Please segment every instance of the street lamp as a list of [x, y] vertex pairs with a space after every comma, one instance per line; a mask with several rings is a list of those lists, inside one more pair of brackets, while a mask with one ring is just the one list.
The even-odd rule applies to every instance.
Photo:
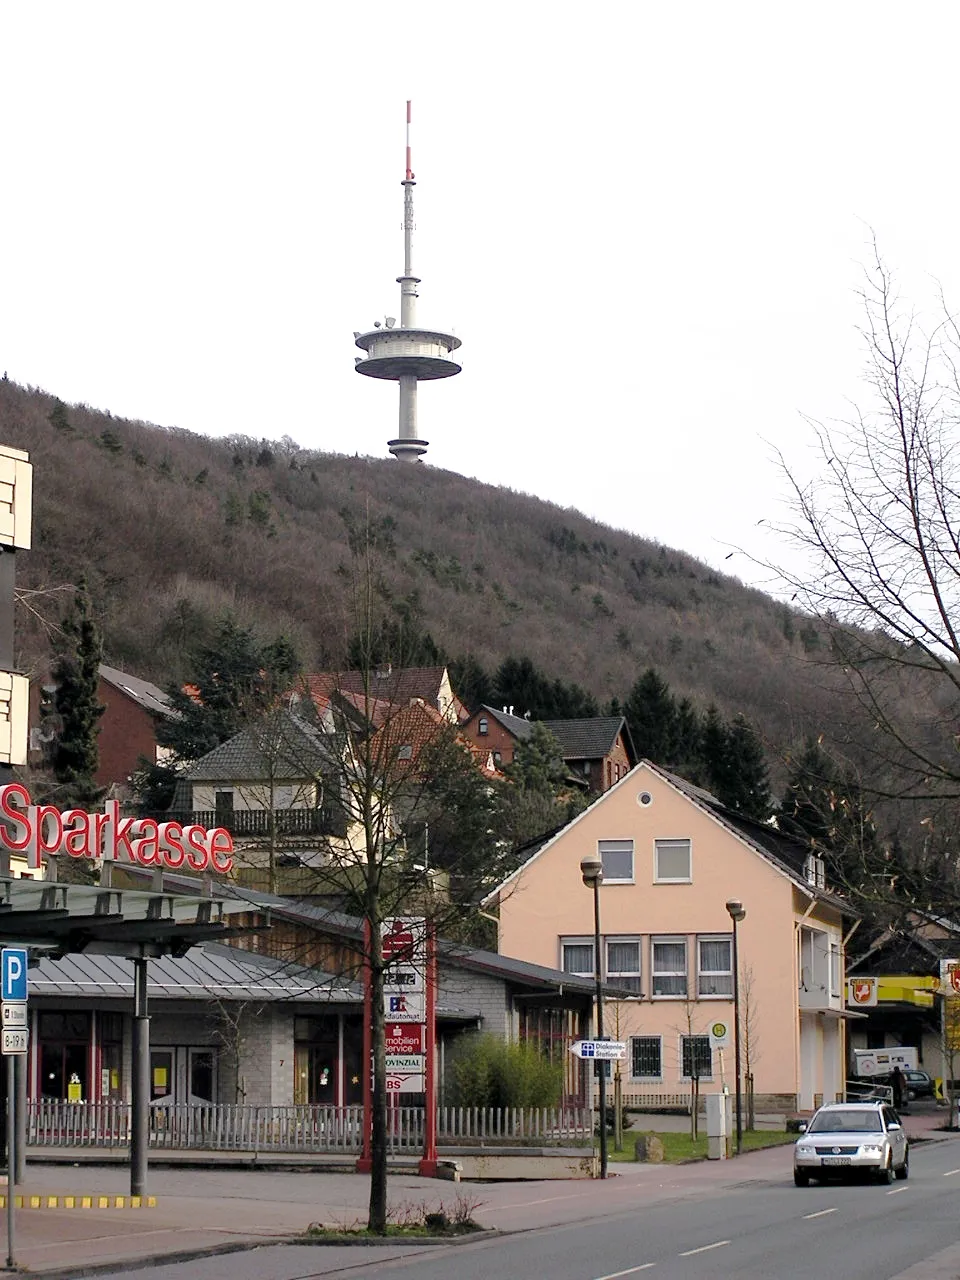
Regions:
[[[604, 1036], [600, 922], [599, 889], [603, 878], [602, 859], [596, 852], [584, 855], [579, 864], [584, 885], [593, 890], [594, 902], [594, 937], [597, 1025], [597, 1039], [602, 1040]], [[606, 1123], [606, 1060], [599, 1060], [599, 1075], [600, 1139], [600, 1178], [606, 1179], [608, 1165]]]
[[733, 975], [734, 997], [734, 1036], [736, 1085], [735, 1094], [736, 1116], [736, 1145], [737, 1155], [741, 1153], [742, 1139], [741, 1055], [738, 945], [737, 925], [745, 918], [746, 912], [741, 901], [736, 899], [729, 899], [725, 905], [733, 925]]

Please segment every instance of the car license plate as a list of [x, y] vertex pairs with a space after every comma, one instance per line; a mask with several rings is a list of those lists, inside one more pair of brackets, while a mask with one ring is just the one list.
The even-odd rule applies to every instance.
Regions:
[[851, 1157], [833, 1156], [824, 1156], [822, 1159], [822, 1165], [827, 1166], [849, 1166], [851, 1163]]

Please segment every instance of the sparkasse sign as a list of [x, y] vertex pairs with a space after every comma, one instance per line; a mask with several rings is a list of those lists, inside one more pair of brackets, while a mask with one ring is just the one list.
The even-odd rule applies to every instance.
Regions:
[[25, 857], [30, 869], [40, 869], [44, 855], [68, 855], [72, 857], [126, 861], [149, 867], [163, 866], [175, 870], [185, 867], [198, 872], [212, 870], [226, 875], [233, 867], [233, 836], [225, 829], [158, 821], [151, 818], [122, 818], [117, 800], [106, 800], [103, 813], [90, 813], [75, 808], [62, 812], [52, 805], [34, 805], [26, 787], [18, 783], [0, 786], [0, 847]]

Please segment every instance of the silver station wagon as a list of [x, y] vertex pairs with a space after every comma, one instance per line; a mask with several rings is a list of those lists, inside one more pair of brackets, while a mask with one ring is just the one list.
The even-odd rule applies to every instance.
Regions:
[[795, 1145], [794, 1158], [794, 1181], [796, 1186], [807, 1186], [811, 1178], [823, 1179], [869, 1173], [888, 1184], [895, 1178], [905, 1180], [909, 1172], [909, 1146], [900, 1116], [890, 1105], [875, 1103], [826, 1104], [816, 1112]]

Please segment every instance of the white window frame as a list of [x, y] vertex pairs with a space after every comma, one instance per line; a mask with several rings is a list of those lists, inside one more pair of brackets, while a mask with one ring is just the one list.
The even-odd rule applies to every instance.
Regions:
[[[608, 935], [603, 940], [604, 980], [614, 986], [622, 985], [621, 979], [626, 978], [630, 982], [636, 980], [636, 995], [640, 996], [643, 970], [642, 957], [642, 940], [640, 935]], [[611, 944], [629, 944], [636, 945], [637, 951], [637, 968], [633, 970], [611, 970], [609, 966], [609, 948]]]
[[[657, 935], [650, 938], [650, 997], [654, 1000], [687, 1000], [689, 991], [689, 948], [687, 935]], [[657, 976], [670, 977], [679, 977], [679, 971], [656, 970], [655, 962], [656, 948], [657, 944], [682, 944], [684, 949], [684, 989], [680, 992], [656, 993]]]
[[[697, 998], [709, 1000], [731, 1000], [734, 995], [733, 950], [733, 941], [732, 934], [698, 935], [696, 941], [697, 980]], [[701, 954], [701, 944], [706, 942], [710, 943], [723, 942], [728, 943], [730, 965], [728, 969], [722, 970], [706, 970], [702, 967]], [[729, 990], [724, 992], [709, 992], [703, 990], [704, 981], [723, 976], [729, 977]]]
[[[692, 839], [685, 837], [662, 837], [654, 840], [653, 859], [653, 883], [658, 884], [681, 884], [692, 883], [692, 862], [693, 858]], [[684, 877], [665, 877], [659, 875], [659, 852], [661, 846], [683, 844], [687, 846], [689, 862], [689, 874]]]
[[[560, 970], [575, 976], [595, 978], [596, 953], [595, 948], [595, 937], [591, 935], [573, 935], [560, 937]], [[576, 970], [565, 968], [565, 948], [569, 946], [589, 946], [591, 956], [589, 970]], [[603, 939], [601, 939], [601, 954], [603, 950]]]
[[805, 878], [808, 884], [820, 889], [826, 889], [825, 863], [823, 858], [814, 853], [808, 853], [805, 860]]
[[[630, 838], [622, 838], [618, 839], [600, 839], [597, 843], [598, 856], [603, 860], [604, 846], [629, 846], [631, 869], [629, 877], [616, 877], [608, 876], [605, 869], [602, 882], [603, 885], [627, 884], [635, 884], [636, 860], [636, 852], [634, 840]], [[625, 852], [625, 849], [621, 848], [615, 852]], [[613, 854], [613, 849], [607, 850]]]
[[839, 999], [842, 985], [841, 980], [841, 949], [840, 942], [834, 938], [830, 938], [829, 945], [829, 955], [828, 959], [830, 979], [830, 992], [831, 998]]
[[[629, 1037], [629, 1050], [630, 1080], [641, 1081], [663, 1081], [663, 1037], [659, 1035], [638, 1035]], [[637, 1075], [633, 1073], [634, 1063], [634, 1052], [633, 1045], [636, 1040], [656, 1041], [658, 1046], [659, 1070], [657, 1074]]]
[[681, 1033], [678, 1038], [678, 1076], [681, 1081], [687, 1082], [692, 1081], [693, 1077], [684, 1073], [684, 1056], [683, 1049], [685, 1040], [706, 1040], [710, 1054], [710, 1066], [709, 1073], [702, 1073], [699, 1077], [699, 1081], [713, 1080], [713, 1053], [709, 1046], [709, 1035], [690, 1032], [692, 1033]]
[[488, 736], [489, 732], [489, 719], [485, 715], [478, 718], [478, 736]]

